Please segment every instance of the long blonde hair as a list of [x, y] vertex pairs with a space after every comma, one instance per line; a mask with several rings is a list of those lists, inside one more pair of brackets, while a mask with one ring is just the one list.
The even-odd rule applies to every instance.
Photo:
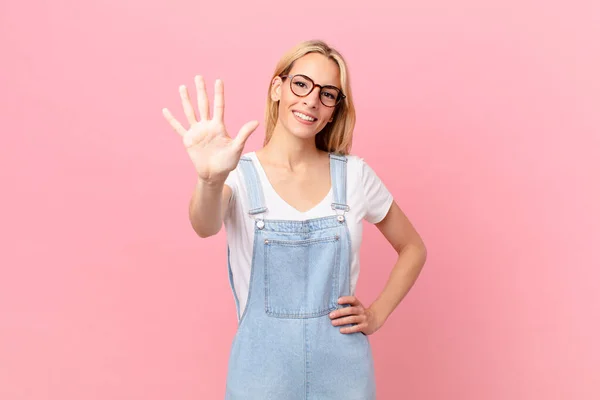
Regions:
[[338, 65], [340, 72], [341, 88], [346, 97], [337, 105], [333, 115], [333, 121], [325, 126], [317, 135], [315, 141], [318, 149], [343, 155], [349, 155], [352, 143], [352, 137], [356, 119], [356, 115], [351, 92], [350, 81], [347, 63], [339, 52], [320, 40], [311, 40], [300, 43], [283, 55], [276, 67], [269, 85], [265, 116], [265, 135], [264, 146], [268, 143], [271, 138], [279, 116], [278, 107], [279, 103], [271, 100], [271, 83], [275, 77], [288, 74], [296, 60], [310, 53], [319, 53], [333, 60]]

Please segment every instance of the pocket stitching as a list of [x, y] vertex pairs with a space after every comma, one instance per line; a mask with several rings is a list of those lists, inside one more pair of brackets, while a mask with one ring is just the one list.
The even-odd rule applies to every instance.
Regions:
[[331, 287], [332, 293], [327, 302], [331, 304], [328, 308], [313, 312], [302, 312], [284, 313], [271, 310], [269, 303], [270, 296], [269, 261], [270, 250], [271, 244], [275, 244], [286, 247], [299, 247], [300, 245], [322, 243], [340, 242], [340, 237], [337, 235], [322, 238], [298, 240], [293, 241], [274, 239], [266, 239], [264, 243], [265, 250], [264, 257], [265, 261], [264, 270], [265, 301], [264, 305], [266, 314], [273, 317], [284, 318], [310, 318], [325, 315], [338, 308], [336, 302], [331, 298], [335, 298], [335, 291], [338, 290], [339, 278], [341, 243], [337, 245], [334, 251], [334, 256], [333, 281]]

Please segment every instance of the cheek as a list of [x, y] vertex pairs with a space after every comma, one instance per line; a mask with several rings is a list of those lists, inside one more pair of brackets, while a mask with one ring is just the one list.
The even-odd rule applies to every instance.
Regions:
[[288, 108], [288, 103], [284, 98], [280, 98], [279, 105], [278, 104], [279, 115], [281, 116], [285, 114]]
[[280, 103], [284, 108], [291, 105], [296, 101], [297, 97], [286, 90], [282, 90], [280, 98]]
[[334, 113], [334, 109], [327, 110], [324, 114], [323, 120], [326, 122], [330, 122], [330, 121], [333, 117]]

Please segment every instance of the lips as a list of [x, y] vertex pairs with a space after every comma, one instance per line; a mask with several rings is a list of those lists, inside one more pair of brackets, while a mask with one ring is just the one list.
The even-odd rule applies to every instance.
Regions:
[[309, 113], [303, 111], [297, 110], [292, 110], [293, 113], [297, 113], [302, 114], [306, 116], [310, 117], [314, 119], [314, 121], [306, 121], [309, 122], [316, 122], [317, 118], [317, 117]]

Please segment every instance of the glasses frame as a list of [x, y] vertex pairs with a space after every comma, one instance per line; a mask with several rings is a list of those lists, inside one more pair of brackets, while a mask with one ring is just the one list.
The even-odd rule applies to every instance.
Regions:
[[[314, 87], [319, 87], [319, 99], [321, 103], [326, 107], [333, 108], [340, 104], [342, 100], [346, 98], [346, 97], [340, 88], [332, 85], [321, 85], [317, 84], [309, 77], [305, 75], [301, 74], [296, 74], [292, 75], [281, 75], [280, 78], [283, 79], [289, 78], [290, 85], [290, 89], [295, 96], [302, 97], [307, 97], [316, 88]], [[296, 94], [292, 87], [292, 82], [294, 77], [300, 76], [306, 79], [312, 83], [312, 88], [308, 93], [304, 95], [300, 95]], [[337, 90], [339, 94], [335, 104], [331, 106], [324, 104], [321, 95], [322, 89], [329, 88]]]

